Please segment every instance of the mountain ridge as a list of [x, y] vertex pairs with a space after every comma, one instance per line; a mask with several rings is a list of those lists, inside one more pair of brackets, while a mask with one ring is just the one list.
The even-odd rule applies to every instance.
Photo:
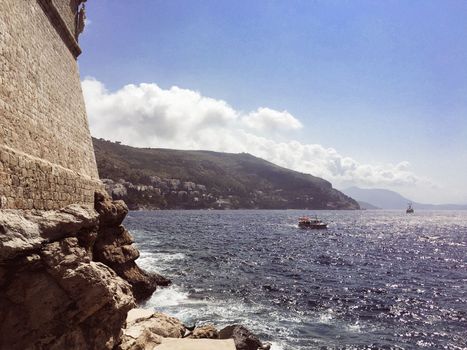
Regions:
[[124, 199], [132, 209], [210, 209], [240, 208], [249, 209], [360, 209], [357, 202], [332, 187], [331, 183], [321, 178], [287, 169], [247, 153], [226, 153], [210, 151], [175, 150], [156, 148], [139, 148], [123, 145], [119, 143], [93, 138], [96, 160], [100, 176], [113, 197]]
[[394, 191], [378, 188], [372, 189], [355, 187], [357, 186], [352, 186], [341, 191], [361, 203], [364, 202], [366, 203], [382, 209], [406, 209], [408, 204], [411, 203], [415, 209], [432, 210], [467, 210], [467, 205], [457, 204], [433, 204], [419, 203], [411, 200]]

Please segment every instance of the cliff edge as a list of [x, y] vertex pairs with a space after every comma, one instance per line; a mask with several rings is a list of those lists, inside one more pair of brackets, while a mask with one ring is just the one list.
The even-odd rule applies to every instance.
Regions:
[[95, 208], [84, 205], [71, 205], [59, 210], [50, 211], [32, 210], [0, 210], [0, 349], [112, 349], [119, 344], [128, 311], [134, 307], [138, 301], [152, 294], [158, 283], [165, 284], [170, 282], [162, 277], [145, 273], [134, 263], [140, 253], [132, 244], [134, 239], [121, 224], [128, 211], [123, 201], [111, 201], [104, 193], [96, 192]]

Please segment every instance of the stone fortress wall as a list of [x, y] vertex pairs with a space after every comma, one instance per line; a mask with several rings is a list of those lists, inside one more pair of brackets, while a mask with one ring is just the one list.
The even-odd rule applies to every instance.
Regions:
[[78, 10], [83, 0], [0, 0], [0, 208], [34, 209], [56, 209], [72, 203], [93, 204], [95, 189], [101, 186], [98, 175], [76, 60], [81, 51], [77, 43], [80, 23]]

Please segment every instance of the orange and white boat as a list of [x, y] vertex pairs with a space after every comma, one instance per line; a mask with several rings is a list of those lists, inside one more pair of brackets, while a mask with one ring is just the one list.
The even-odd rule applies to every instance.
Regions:
[[317, 217], [313, 218], [308, 217], [304, 216], [306, 217], [300, 217], [299, 220], [298, 226], [299, 228], [308, 229], [327, 229], [327, 224], [318, 219]]

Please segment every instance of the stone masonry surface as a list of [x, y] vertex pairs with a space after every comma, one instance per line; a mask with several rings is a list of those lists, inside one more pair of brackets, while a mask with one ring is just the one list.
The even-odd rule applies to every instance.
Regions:
[[80, 82], [76, 58], [63, 39], [64, 35], [45, 9], [44, 4], [51, 7], [60, 17], [66, 25], [61, 28], [66, 34], [75, 36], [75, 19], [79, 1], [61, 0], [0, 0], [0, 208], [17, 208], [56, 209], [72, 203], [92, 204], [94, 189], [100, 186]]
[[52, 2], [60, 13], [62, 18], [70, 32], [71, 32], [73, 36], [76, 36], [76, 27], [75, 29], [76, 21], [76, 16], [78, 5], [81, 1], [77, 0], [52, 0]]

